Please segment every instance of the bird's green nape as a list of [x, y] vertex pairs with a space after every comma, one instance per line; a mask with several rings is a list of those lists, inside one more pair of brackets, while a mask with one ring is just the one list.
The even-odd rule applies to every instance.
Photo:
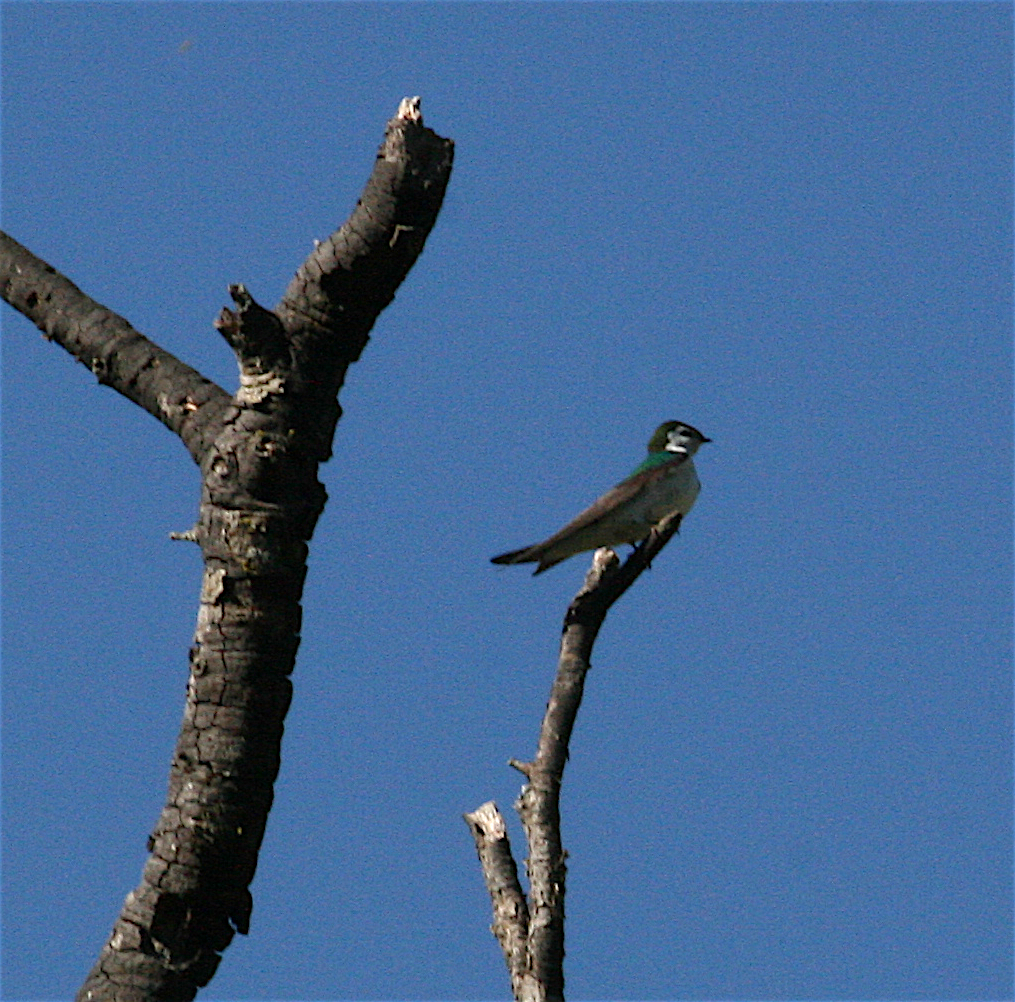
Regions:
[[673, 453], [666, 451], [650, 451], [648, 456], [633, 470], [630, 476], [636, 476], [641, 473], [672, 461], [676, 458]]

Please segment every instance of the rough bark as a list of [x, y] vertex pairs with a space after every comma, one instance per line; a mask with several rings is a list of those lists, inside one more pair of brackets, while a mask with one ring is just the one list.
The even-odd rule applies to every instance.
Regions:
[[634, 582], [678, 530], [681, 518], [678, 513], [664, 520], [621, 566], [613, 550], [598, 549], [583, 585], [570, 604], [565, 616], [557, 670], [540, 730], [536, 754], [531, 762], [510, 761], [527, 779], [515, 804], [525, 830], [528, 852], [526, 863], [530, 890], [527, 899], [521, 887], [503, 818], [493, 801], [464, 816], [474, 838], [494, 914], [492, 930], [500, 943], [509, 970], [514, 998], [520, 1002], [564, 1002], [566, 853], [562, 841], [559, 807], [561, 785], [574, 723], [580, 706], [595, 640], [610, 608]]
[[247, 933], [253, 904], [249, 890], [272, 800], [300, 630], [308, 542], [327, 498], [316, 469], [328, 456], [340, 409], [335, 395], [367, 342], [369, 331], [420, 253], [438, 214], [451, 170], [453, 144], [423, 126], [417, 99], [405, 99], [388, 127], [371, 177], [349, 221], [308, 256], [273, 312], [257, 305], [242, 284], [230, 287], [234, 309], [224, 309], [215, 323], [240, 362], [240, 387], [232, 396], [153, 344], [7, 236], [0, 243], [0, 295], [111, 386], [156, 416], [180, 436], [202, 471], [202, 490], [198, 523], [186, 535], [202, 547], [204, 570], [184, 719], [171, 765], [167, 802], [149, 840], [150, 856], [78, 998], [92, 1000], [189, 1000], [209, 981], [235, 932]]
[[69, 280], [8, 235], [0, 231], [0, 297], [34, 323], [48, 340], [55, 342], [92, 371], [100, 383], [112, 387], [164, 423], [169, 429], [178, 434], [193, 458], [200, 463], [217, 431], [224, 411], [230, 400], [228, 393], [137, 332], [128, 321], [91, 299]]

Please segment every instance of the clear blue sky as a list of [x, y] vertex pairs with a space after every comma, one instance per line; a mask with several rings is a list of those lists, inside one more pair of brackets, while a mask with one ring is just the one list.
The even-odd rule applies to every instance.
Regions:
[[[399, 98], [420, 93], [427, 123], [457, 141], [456, 169], [436, 231], [344, 388], [335, 459], [322, 470], [331, 498], [312, 544], [304, 629], [276, 799], [255, 884], [251, 936], [236, 939], [206, 997], [220, 999], [493, 999], [509, 994], [471, 841], [460, 815], [492, 796], [508, 814], [520, 780], [505, 760], [530, 756], [553, 670], [561, 616], [588, 563], [580, 557], [532, 580], [525, 568], [493, 568], [489, 556], [543, 538], [632, 469], [657, 423], [680, 417], [714, 438], [697, 463], [705, 488], [682, 533], [611, 615], [600, 638], [565, 781], [564, 836], [570, 855], [567, 976], [572, 999], [998, 999], [1011, 994], [1012, 11], [1008, 4], [10, 4], [3, 9], [3, 224], [13, 235], [162, 345], [232, 390], [236, 363], [210, 324], [237, 280], [271, 306], [302, 259], [351, 210]], [[196, 548], [167, 538], [196, 517], [198, 476], [177, 440], [4, 308], [3, 998], [65, 999], [77, 988], [142, 867], [182, 709], [201, 568]]]

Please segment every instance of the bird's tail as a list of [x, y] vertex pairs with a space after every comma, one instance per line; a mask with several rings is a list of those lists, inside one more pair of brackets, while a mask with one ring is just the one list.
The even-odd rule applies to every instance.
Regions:
[[493, 564], [514, 564], [534, 561], [539, 558], [533, 556], [525, 557], [532, 547], [526, 547], [521, 549], [501, 554], [490, 559]]
[[559, 556], [552, 559], [547, 559], [544, 546], [532, 546], [502, 554], [491, 558], [491, 562], [497, 564], [508, 564], [537, 563], [538, 565], [532, 575], [538, 575], [566, 558]]

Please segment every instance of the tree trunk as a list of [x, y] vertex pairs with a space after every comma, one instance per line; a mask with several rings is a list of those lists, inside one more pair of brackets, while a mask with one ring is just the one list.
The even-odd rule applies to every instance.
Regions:
[[202, 487], [198, 522], [185, 536], [201, 545], [204, 568], [184, 719], [171, 764], [167, 802], [149, 840], [150, 856], [78, 998], [93, 1000], [189, 1000], [210, 980], [235, 932], [247, 933], [253, 903], [249, 890], [271, 805], [301, 625], [301, 600], [309, 541], [327, 497], [316, 470], [331, 454], [333, 433], [341, 412], [336, 398], [348, 367], [364, 350], [370, 329], [416, 260], [436, 220], [450, 175], [454, 145], [423, 126], [417, 99], [405, 99], [389, 124], [372, 174], [350, 219], [306, 259], [273, 312], [256, 304], [242, 284], [230, 287], [235, 309], [223, 309], [215, 325], [237, 354], [241, 384], [233, 397], [132, 329], [6, 235], [0, 235], [0, 295], [111, 386], [148, 411], [178, 434], [201, 469]]

